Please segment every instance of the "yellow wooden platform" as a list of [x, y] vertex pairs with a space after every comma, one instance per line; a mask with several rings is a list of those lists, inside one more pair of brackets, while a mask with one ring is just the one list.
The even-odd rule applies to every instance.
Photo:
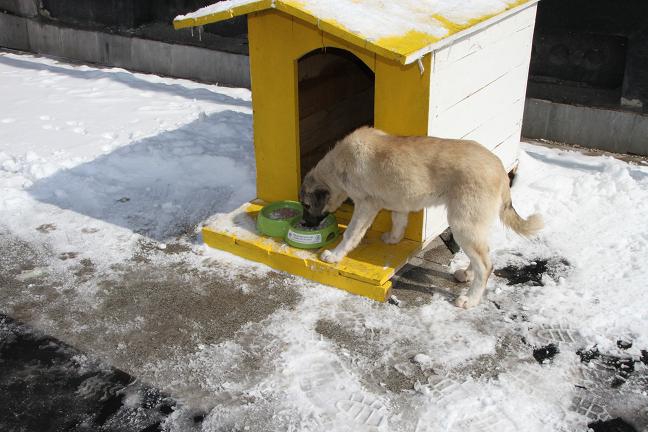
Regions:
[[[389, 298], [391, 286], [390, 278], [405, 264], [409, 258], [421, 249], [421, 243], [405, 239], [396, 245], [386, 245], [380, 238], [380, 232], [369, 231], [362, 243], [338, 264], [331, 264], [321, 261], [318, 257], [320, 250], [310, 251], [293, 248], [281, 241], [256, 234], [255, 226], [256, 216], [264, 204], [257, 202], [251, 202], [244, 205], [230, 214], [223, 215], [210, 221], [202, 228], [203, 240], [207, 245], [269, 266], [299, 276], [382, 302]], [[338, 242], [331, 244], [328, 248], [334, 247]], [[345, 229], [345, 225], [340, 225], [341, 230]]]

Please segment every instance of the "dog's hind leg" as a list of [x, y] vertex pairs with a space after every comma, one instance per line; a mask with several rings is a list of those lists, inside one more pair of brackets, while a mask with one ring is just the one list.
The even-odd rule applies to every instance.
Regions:
[[477, 237], [465, 236], [455, 231], [455, 237], [457, 241], [470, 260], [470, 265], [465, 272], [468, 277], [470, 269], [474, 274], [474, 278], [470, 287], [465, 295], [460, 295], [455, 302], [456, 306], [468, 309], [478, 304], [480, 301], [486, 288], [487, 281], [492, 271], [492, 264], [489, 255], [489, 249], [485, 240], [481, 236]]
[[320, 258], [324, 261], [330, 263], [337, 263], [358, 245], [371, 225], [379, 209], [369, 203], [357, 202], [350, 222], [346, 230], [343, 235], [343, 240], [332, 250], [326, 250], [321, 253]]
[[465, 269], [459, 269], [454, 272], [454, 276], [457, 281], [463, 283], [468, 282], [472, 282], [474, 278], [474, 272], [472, 269], [472, 263]]
[[392, 226], [391, 231], [384, 233], [381, 238], [385, 243], [390, 244], [397, 244], [403, 239], [408, 222], [409, 212], [399, 212], [391, 211]]

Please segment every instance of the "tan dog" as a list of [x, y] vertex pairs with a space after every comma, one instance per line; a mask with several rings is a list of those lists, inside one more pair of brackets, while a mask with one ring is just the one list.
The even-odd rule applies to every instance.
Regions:
[[475, 141], [443, 139], [430, 137], [404, 137], [392, 136], [374, 128], [362, 127], [345, 137], [305, 176], [300, 193], [300, 200], [304, 206], [306, 221], [315, 224], [329, 213], [335, 211], [348, 197], [354, 201], [354, 213], [341, 242], [335, 249], [322, 251], [321, 260], [331, 263], [337, 263], [357, 246], [381, 209], [392, 210], [392, 229], [381, 237], [387, 243], [397, 243], [402, 240], [408, 220], [408, 213], [434, 205], [446, 205], [448, 221], [456, 241], [470, 259], [468, 269], [455, 271], [455, 278], [462, 282], [473, 281], [468, 293], [458, 297], [455, 303], [458, 307], [469, 308], [479, 303], [492, 270], [487, 241], [492, 222], [498, 214], [504, 224], [523, 236], [531, 236], [543, 227], [542, 216], [535, 214], [524, 221], [512, 207], [508, 176], [499, 158]]

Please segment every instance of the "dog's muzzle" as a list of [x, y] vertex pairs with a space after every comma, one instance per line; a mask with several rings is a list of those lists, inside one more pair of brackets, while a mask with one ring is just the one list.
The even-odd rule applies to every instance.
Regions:
[[303, 220], [304, 218], [304, 225], [308, 227], [314, 227], [319, 226], [320, 223], [328, 216], [328, 212], [323, 213], [325, 214], [317, 215], [313, 215], [307, 211], [304, 211]]

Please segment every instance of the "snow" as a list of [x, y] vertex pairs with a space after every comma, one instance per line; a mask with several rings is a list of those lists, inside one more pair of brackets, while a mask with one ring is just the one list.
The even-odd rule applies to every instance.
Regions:
[[[500, 226], [493, 230], [491, 254], [496, 269], [543, 260], [569, 263], [543, 275], [544, 287], [528, 283], [509, 286], [502, 277], [492, 276], [484, 302], [468, 312], [454, 307], [450, 301], [458, 292], [413, 295], [399, 291], [400, 307], [371, 301], [294, 277], [272, 281], [269, 269], [205, 247], [194, 238], [198, 225], [214, 214], [231, 211], [256, 195], [249, 91], [61, 62], [35, 56], [0, 53], [0, 240], [7, 244], [10, 235], [32, 245], [44, 245], [55, 259], [19, 273], [25, 283], [52, 272], [70, 273], [77, 252], [91, 259], [98, 271], [117, 278], [118, 266], [131, 259], [140, 244], [152, 244], [151, 264], [164, 266], [168, 251], [181, 242], [188, 250], [176, 255], [216, 280], [239, 284], [242, 297], [261, 290], [269, 295], [284, 287], [298, 292], [296, 303], [278, 308], [259, 321], [252, 320], [221, 341], [200, 339], [198, 322], [187, 346], [165, 346], [157, 358], [138, 365], [146, 380], [181, 398], [185, 404], [209, 409], [202, 430], [475, 431], [582, 431], [590, 421], [621, 416], [641, 431], [648, 426], [647, 367], [638, 360], [648, 345], [648, 277], [645, 268], [648, 257], [648, 168], [604, 156], [596, 157], [524, 143], [513, 197], [514, 206], [521, 214], [542, 213], [547, 226], [535, 240], [522, 239]], [[606, 385], [617, 373], [599, 362], [582, 363], [577, 351], [596, 347], [602, 354], [631, 358], [635, 370], [621, 387]], [[117, 338], [145, 328], [150, 317], [140, 312], [126, 322], [110, 321], [101, 337]], [[98, 306], [105, 289], [90, 281], [64, 287], [87, 301], [91, 311]], [[552, 343], [559, 347], [558, 355], [540, 364], [533, 358], [533, 348]], [[77, 322], [71, 313], [70, 330], [85, 335], [96, 323]], [[56, 320], [44, 312], [37, 325], [50, 328]], [[165, 428], [183, 431], [172, 415]], [[465, 262], [465, 256], [458, 254], [448, 272]], [[616, 346], [619, 339], [633, 342], [626, 350]], [[33, 288], [30, 303], [44, 296]], [[129, 351], [127, 338], [116, 349]], [[1, 311], [10, 313], [13, 303], [0, 306]]]
[[191, 82], [134, 74], [118, 69], [98, 69], [85, 66], [72, 66], [51, 60], [2, 53], [0, 90], [3, 96], [3, 107], [0, 115], [2, 144], [0, 151], [0, 177], [3, 198], [0, 204], [3, 222], [14, 232], [24, 234], [35, 232], [33, 227], [52, 224], [59, 228], [51, 233], [53, 237], [61, 234], [61, 229], [68, 230], [58, 247], [78, 247], [92, 251], [88, 238], [101, 239], [102, 249], [95, 252], [102, 257], [119, 259], [129, 252], [128, 246], [139, 239], [133, 230], [159, 240], [179, 234], [217, 211], [228, 211], [254, 197], [255, 189], [250, 123], [250, 95], [248, 90], [199, 85]]
[[[422, 33], [438, 40], [444, 38], [455, 32], [442, 21], [447, 21], [457, 26], [469, 26], [476, 21], [498, 14], [518, 4], [516, 0], [401, 0], [397, 2], [380, 0], [301, 0], [297, 2], [277, 0], [276, 3], [296, 7], [314, 16], [318, 19], [334, 23], [352, 33], [374, 42], [384, 38], [402, 36], [412, 32]], [[245, 5], [258, 3], [258, 0], [225, 0], [200, 9], [192, 13], [176, 16], [175, 20], [194, 19], [230, 10]]]

